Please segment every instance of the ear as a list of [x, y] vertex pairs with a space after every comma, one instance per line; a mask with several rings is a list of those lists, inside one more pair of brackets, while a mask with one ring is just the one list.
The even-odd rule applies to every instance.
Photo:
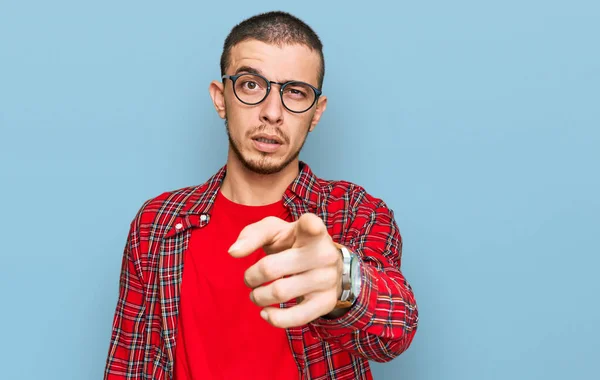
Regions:
[[224, 120], [226, 116], [226, 106], [224, 94], [224, 83], [215, 80], [210, 83], [209, 88], [209, 93], [213, 101], [214, 106], [219, 116]]
[[322, 96], [318, 99], [316, 107], [309, 130], [309, 133], [313, 131], [320, 120], [321, 116], [325, 112], [327, 104], [327, 98], [326, 96]]

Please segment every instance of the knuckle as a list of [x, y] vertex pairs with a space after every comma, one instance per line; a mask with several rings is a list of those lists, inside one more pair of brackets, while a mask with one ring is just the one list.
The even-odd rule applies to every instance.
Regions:
[[323, 233], [326, 229], [325, 225], [322, 219], [318, 215], [311, 213], [306, 213], [301, 215], [298, 221], [306, 230], [311, 232], [313, 234]]
[[328, 289], [336, 282], [337, 277], [337, 273], [333, 270], [330, 268], [325, 268], [321, 269], [316, 277], [317, 283], [318, 283], [321, 290]]
[[331, 271], [325, 268], [316, 271], [314, 277], [314, 285], [313, 289], [316, 291], [322, 291], [331, 288], [335, 282], [335, 278], [336, 278], [335, 274]]
[[309, 314], [308, 311], [304, 310], [303, 310], [299, 312], [297, 316], [297, 323], [306, 323], [310, 322], [311, 319]]
[[271, 323], [274, 327], [284, 327], [282, 322], [283, 322], [277, 313], [272, 313], [269, 318]]
[[303, 213], [305, 214], [300, 215], [299, 220], [302, 219], [302, 220], [307, 219], [309, 219], [316, 215], [315, 214], [307, 212], [308, 213]]
[[318, 232], [322, 232], [326, 231], [326, 227], [324, 222], [323, 221], [318, 215], [314, 214], [309, 214], [309, 220], [313, 225]]
[[263, 260], [259, 266], [259, 269], [262, 275], [267, 279], [273, 279], [278, 277], [278, 271], [276, 266], [269, 264], [271, 263], [267, 260]]
[[272, 294], [274, 298], [276, 301], [280, 301], [284, 300], [286, 291], [284, 286], [281, 282], [277, 281], [272, 284]]
[[340, 254], [337, 250], [325, 249], [323, 251], [322, 249], [320, 256], [320, 260], [324, 265], [331, 266], [336, 265], [339, 259], [340, 261]]
[[328, 272], [327, 281], [328, 288], [329, 287], [337, 287], [338, 283], [338, 275], [337, 271], [333, 271], [333, 270]]
[[313, 213], [308, 213], [304, 214], [306, 219], [313, 220], [311, 221], [316, 221], [320, 220], [319, 216], [317, 214]]

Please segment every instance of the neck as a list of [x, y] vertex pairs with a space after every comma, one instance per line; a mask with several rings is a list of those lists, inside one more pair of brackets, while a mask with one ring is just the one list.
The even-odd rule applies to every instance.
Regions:
[[272, 174], [264, 175], [253, 172], [246, 168], [237, 158], [234, 153], [230, 151], [228, 156], [227, 165], [227, 172], [221, 187], [221, 191], [226, 198], [236, 203], [252, 206], [260, 206], [274, 203], [281, 200], [286, 190], [299, 173], [299, 161], [297, 158], [279, 172]]

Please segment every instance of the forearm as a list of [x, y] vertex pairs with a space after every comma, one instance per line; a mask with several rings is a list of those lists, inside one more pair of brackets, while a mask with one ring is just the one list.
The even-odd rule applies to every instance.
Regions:
[[351, 308], [341, 317], [333, 319], [320, 318], [309, 325], [314, 335], [333, 344], [338, 344], [344, 349], [371, 360], [382, 362], [391, 360], [406, 350], [410, 345], [415, 334], [418, 322], [418, 311], [412, 290], [405, 280], [400, 271], [393, 269], [379, 270], [371, 265], [365, 265], [363, 269], [363, 286], [359, 297]]

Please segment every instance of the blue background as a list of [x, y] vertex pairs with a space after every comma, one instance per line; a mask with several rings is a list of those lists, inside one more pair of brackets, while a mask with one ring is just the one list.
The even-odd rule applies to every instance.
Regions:
[[[599, 237], [600, 233], [600, 93], [599, 2], [518, 1], [490, 2], [456, 1], [337, 3], [321, 1], [300, 1], [283, 7], [309, 22], [324, 41], [327, 69], [324, 91], [329, 98], [328, 109], [301, 156], [321, 178], [353, 180], [393, 208], [404, 239], [403, 271], [414, 288], [420, 311], [420, 326], [411, 349], [389, 364], [373, 364], [375, 379], [462, 380], [499, 379], [600, 379]], [[0, 366], [1, 379], [100, 379], [104, 368], [117, 292], [121, 256], [129, 223], [143, 201], [166, 190], [202, 183], [226, 161], [227, 142], [224, 127], [210, 103], [208, 83], [219, 76], [218, 62], [224, 38], [235, 23], [258, 12], [282, 8], [281, 1], [235, 2], [8, 1], [0, 0], [0, 148], [2, 216], [0, 280], [2, 295]]]

